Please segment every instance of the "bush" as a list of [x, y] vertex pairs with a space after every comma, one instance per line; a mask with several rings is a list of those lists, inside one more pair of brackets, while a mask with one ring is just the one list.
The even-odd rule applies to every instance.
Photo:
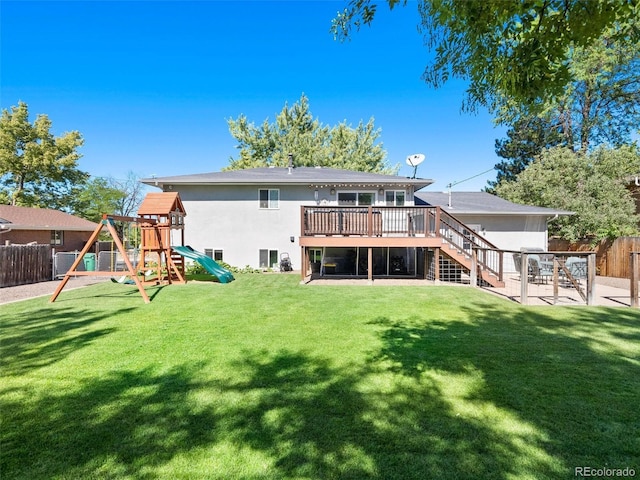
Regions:
[[[261, 270], [252, 268], [251, 266], [247, 265], [243, 268], [233, 266], [219, 260], [218, 264], [223, 268], [230, 271], [234, 274], [255, 273], [261, 273]], [[208, 273], [204, 267], [198, 263], [192, 263], [186, 266], [186, 274], [191, 275], [199, 275]]]

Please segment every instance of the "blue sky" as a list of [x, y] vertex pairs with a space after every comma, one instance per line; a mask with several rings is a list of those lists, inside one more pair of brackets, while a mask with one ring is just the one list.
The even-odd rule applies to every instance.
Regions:
[[[357, 31], [347, 43], [336, 42], [329, 31], [331, 20], [346, 2], [272, 1], [135, 1], [4, 1], [0, 2], [1, 80], [1, 108], [7, 109], [21, 101], [28, 103], [32, 121], [38, 113], [48, 114], [55, 134], [78, 129], [85, 139], [79, 167], [95, 176], [126, 177], [130, 171], [140, 176], [164, 176], [218, 171], [237, 155], [236, 143], [229, 133], [227, 120], [243, 114], [257, 124], [274, 119], [286, 103], [293, 105], [303, 92], [309, 99], [311, 113], [324, 124], [333, 125], [345, 120], [354, 126], [373, 117], [390, 164], [401, 163], [400, 175], [411, 175], [413, 170], [404, 163], [408, 154], [423, 153], [427, 158], [418, 170], [418, 176], [436, 180], [429, 190], [444, 190], [449, 182], [458, 182], [490, 169], [499, 161], [494, 150], [495, 139], [504, 137], [504, 128], [494, 128], [489, 113], [482, 111], [474, 115], [459, 112], [466, 84], [456, 80], [434, 91], [420, 79], [429, 56], [417, 27], [419, 18], [415, 2], [391, 12], [383, 5], [372, 27]], [[495, 175], [494, 170], [455, 186], [454, 190], [481, 190]]]

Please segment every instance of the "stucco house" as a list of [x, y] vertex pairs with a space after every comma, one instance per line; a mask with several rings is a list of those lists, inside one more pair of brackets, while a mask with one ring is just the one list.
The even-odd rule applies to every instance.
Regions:
[[[472, 249], [482, 249], [482, 278], [491, 283], [496, 282], [505, 266], [502, 256], [492, 252], [498, 248], [519, 249], [523, 247], [547, 248], [547, 220], [555, 215], [568, 213], [549, 209], [515, 205], [487, 194], [452, 194], [457, 203], [452, 207], [444, 206], [440, 194], [423, 193], [422, 189], [432, 184], [433, 180], [315, 167], [294, 168], [268, 167], [242, 170], [142, 179], [143, 183], [168, 191], [178, 192], [188, 214], [185, 218], [185, 243], [217, 260], [241, 267], [268, 268], [278, 264], [282, 253], [289, 254], [294, 267], [304, 274], [358, 276], [367, 278], [396, 276], [437, 279], [469, 269]], [[469, 208], [462, 209], [464, 196]]]
[[58, 251], [70, 251], [81, 250], [98, 224], [57, 210], [41, 208], [35, 208], [18, 206], [0, 205], [0, 243], [5, 244], [27, 244], [32, 243], [50, 245]]
[[[416, 205], [438, 206], [462, 222], [475, 232], [500, 249], [509, 250], [534, 249], [547, 249], [548, 241], [548, 222], [559, 215], [568, 215], [572, 212], [513, 203], [486, 192], [436, 192], [422, 191], [416, 193]], [[505, 260], [505, 271], [514, 271], [511, 255], [506, 255]]]

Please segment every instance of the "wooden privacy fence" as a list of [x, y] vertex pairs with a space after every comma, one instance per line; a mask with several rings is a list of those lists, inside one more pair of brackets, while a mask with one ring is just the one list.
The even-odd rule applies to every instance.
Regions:
[[557, 239], [549, 239], [549, 251], [596, 251], [596, 268], [599, 275], [620, 278], [631, 278], [629, 257], [630, 253], [640, 251], [640, 237], [621, 237], [612, 241], [608, 240], [604, 240], [598, 243], [594, 246], [588, 240], [572, 243], [565, 240]]
[[0, 247], [0, 287], [6, 287], [34, 283], [51, 280], [52, 276], [51, 245], [6, 245]]

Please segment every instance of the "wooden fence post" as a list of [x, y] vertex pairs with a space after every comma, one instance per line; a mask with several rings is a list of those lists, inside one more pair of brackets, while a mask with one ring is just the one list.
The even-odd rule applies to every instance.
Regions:
[[521, 270], [520, 274], [521, 284], [521, 292], [520, 296], [522, 305], [527, 305], [528, 303], [528, 254], [525, 252], [521, 252]]
[[640, 252], [630, 252], [630, 301], [631, 307], [637, 308], [639, 306], [638, 301], [638, 283], [640, 279]]
[[590, 253], [587, 258], [587, 290], [586, 294], [587, 300], [587, 305], [593, 305], [595, 296], [596, 262], [596, 253]]

